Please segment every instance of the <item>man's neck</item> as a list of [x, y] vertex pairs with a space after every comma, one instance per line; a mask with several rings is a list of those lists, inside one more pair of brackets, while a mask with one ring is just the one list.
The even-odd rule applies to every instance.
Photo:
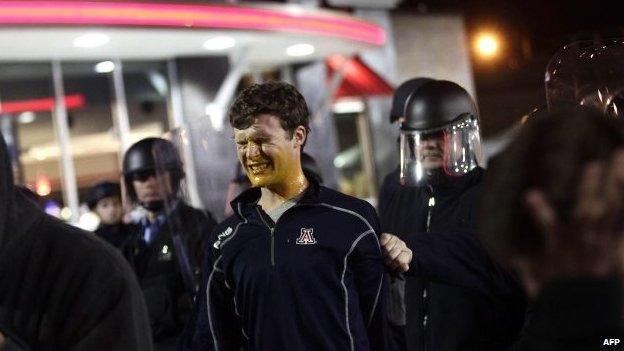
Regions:
[[264, 211], [269, 212], [285, 202], [286, 201], [294, 198], [301, 194], [309, 185], [308, 181], [301, 170], [282, 183], [274, 186], [261, 188], [261, 196], [258, 203], [263, 209]]

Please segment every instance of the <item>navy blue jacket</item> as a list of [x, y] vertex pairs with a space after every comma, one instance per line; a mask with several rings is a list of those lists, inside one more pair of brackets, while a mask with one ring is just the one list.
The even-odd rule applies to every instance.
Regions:
[[[405, 278], [404, 294], [405, 298], [404, 335], [395, 335], [398, 344], [405, 350], [412, 351], [429, 350], [444, 351], [501, 350], [513, 343], [524, 321], [525, 305], [523, 293], [514, 275], [502, 269], [492, 261], [478, 239], [476, 224], [477, 201], [482, 189], [483, 169], [477, 168], [457, 180], [428, 187], [399, 187], [387, 192], [388, 196], [381, 220], [383, 231], [396, 234], [412, 249], [414, 257]], [[429, 208], [430, 198], [434, 198], [433, 206]], [[392, 329], [400, 332], [400, 328]]]
[[241, 347], [248, 350], [386, 350], [386, 324], [384, 306], [386, 284], [381, 252], [378, 240], [379, 224], [373, 207], [363, 201], [312, 183], [296, 206], [286, 211], [275, 224], [256, 202], [260, 197], [260, 188], [251, 188], [231, 202], [235, 213], [215, 228], [207, 261], [213, 267], [204, 288], [191, 350], [237, 350]]

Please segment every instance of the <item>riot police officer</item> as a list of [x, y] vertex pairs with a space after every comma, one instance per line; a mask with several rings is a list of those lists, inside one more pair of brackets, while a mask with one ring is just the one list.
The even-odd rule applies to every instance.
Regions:
[[502, 350], [511, 343], [522, 325], [524, 310], [523, 298], [519, 286], [512, 276], [493, 264], [477, 239], [475, 217], [477, 199], [479, 195], [484, 171], [480, 166], [480, 143], [478, 113], [472, 98], [463, 88], [453, 82], [437, 80], [427, 80], [413, 88], [405, 103], [400, 125], [400, 185], [389, 195], [387, 207], [381, 214], [382, 236], [381, 241], [388, 260], [395, 259], [408, 248], [414, 253], [403, 285], [394, 283], [392, 296], [404, 296], [401, 306], [389, 309], [389, 318], [399, 332], [403, 327], [401, 348], [408, 350]]
[[[408, 80], [399, 85], [396, 89], [393, 95], [392, 104], [390, 114], [390, 123], [395, 123], [404, 119], [405, 105], [412, 92], [422, 85], [427, 82], [432, 81], [430, 78], [419, 77]], [[378, 205], [378, 211], [380, 216], [384, 216], [386, 210], [389, 205], [389, 201], [393, 193], [400, 186], [400, 168], [398, 164], [396, 168], [385, 176], [379, 192]]]
[[130, 224], [125, 224], [122, 219], [123, 215], [123, 210], [120, 184], [111, 182], [106, 181], [95, 184], [90, 190], [87, 195], [87, 204], [90, 210], [95, 212], [101, 221], [94, 233], [114, 246], [121, 249], [137, 229], [136, 225]]
[[196, 209], [184, 203], [179, 194], [181, 181], [184, 177], [182, 163], [175, 147], [171, 142], [160, 138], [145, 138], [132, 145], [125, 154], [123, 165], [123, 175], [128, 198], [145, 211], [145, 215], [139, 222], [141, 229], [127, 249], [127, 255], [135, 270], [144, 293], [150, 318], [156, 350], [171, 350], [176, 348], [177, 340], [190, 314], [193, 299], [196, 292], [201, 274], [199, 270], [202, 261], [204, 241], [208, 238], [215, 222], [210, 213]]

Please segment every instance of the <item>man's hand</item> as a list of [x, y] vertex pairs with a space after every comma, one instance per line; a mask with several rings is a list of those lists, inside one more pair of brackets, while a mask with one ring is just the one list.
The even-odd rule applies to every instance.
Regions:
[[5, 341], [5, 339], [4, 335], [0, 332], [0, 348], [1, 350]]
[[548, 200], [546, 194], [539, 190], [533, 189], [526, 192], [524, 198], [526, 206], [544, 238], [546, 246], [543, 255], [536, 260], [529, 259], [524, 262], [519, 262], [525, 281], [529, 286], [529, 292], [536, 293], [543, 283], [557, 279], [583, 277], [597, 277], [624, 273], [624, 217], [621, 213], [624, 209], [624, 151], [617, 151], [609, 163], [591, 163], [585, 167], [578, 186], [576, 199], [570, 219], [564, 220]]
[[384, 258], [384, 263], [388, 271], [392, 272], [401, 273], [405, 272], [409, 270], [409, 266], [412, 260], [412, 252], [403, 241], [393, 234], [388, 233], [384, 233], [381, 235], [380, 242]]

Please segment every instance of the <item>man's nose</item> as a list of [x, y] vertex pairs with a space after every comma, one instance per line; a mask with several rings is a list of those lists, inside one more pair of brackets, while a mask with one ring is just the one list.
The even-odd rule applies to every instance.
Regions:
[[249, 143], [247, 147], [246, 154], [247, 158], [249, 158], [257, 156], [260, 154], [260, 147], [257, 143], [253, 142], [249, 142]]

